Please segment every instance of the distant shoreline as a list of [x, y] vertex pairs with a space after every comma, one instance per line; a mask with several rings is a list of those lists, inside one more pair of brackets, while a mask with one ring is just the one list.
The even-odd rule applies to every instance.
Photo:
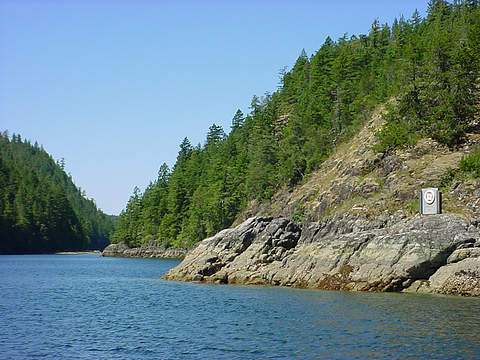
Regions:
[[58, 255], [74, 255], [91, 254], [96, 254], [101, 255], [101, 251], [99, 250], [91, 250], [89, 251], [64, 251], [56, 252], [53, 254]]
[[137, 258], [151, 258], [174, 259], [182, 259], [185, 257], [187, 250], [183, 248], [177, 248], [167, 247], [163, 245], [157, 246], [147, 246], [131, 248], [123, 242], [121, 243], [117, 243], [111, 244], [106, 247], [102, 253], [102, 256], [107, 257], [114, 257]]
[[91, 254], [96, 254], [101, 255], [102, 252], [99, 250], [80, 250], [78, 251], [52, 251], [40, 252], [42, 251], [36, 252], [0, 252], [0, 255], [70, 255]]

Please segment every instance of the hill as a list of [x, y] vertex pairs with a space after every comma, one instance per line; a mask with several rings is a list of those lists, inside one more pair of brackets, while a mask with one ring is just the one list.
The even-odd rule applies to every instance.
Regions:
[[29, 253], [93, 249], [103, 249], [108, 243], [108, 238], [113, 229], [112, 219], [97, 208], [93, 200], [86, 199], [83, 191], [75, 186], [71, 177], [65, 173], [63, 160], [56, 162], [37, 142], [33, 145], [28, 141], [22, 140], [21, 135], [13, 135], [11, 139], [5, 131], [0, 137], [0, 253]]
[[337, 147], [329, 158], [307, 180], [292, 191], [285, 189], [276, 193], [269, 202], [251, 202], [234, 224], [238, 224], [253, 216], [289, 217], [298, 222], [316, 222], [335, 217], [338, 222], [341, 218], [349, 219], [350, 227], [355, 223], [382, 219], [387, 222], [393, 215], [396, 220], [416, 217], [419, 212], [419, 192], [421, 188], [436, 187], [442, 191], [443, 199], [443, 212], [459, 214], [469, 219], [480, 219], [480, 179], [479, 175], [480, 133], [466, 133], [463, 143], [459, 146], [451, 148], [428, 137], [421, 138], [412, 146], [380, 152], [374, 150], [380, 142], [377, 135], [388, 120], [388, 106], [379, 106], [360, 132], [349, 141]]
[[[236, 114], [228, 137], [219, 127], [212, 126], [204, 146], [191, 147], [187, 139], [182, 144], [176, 165], [171, 172], [164, 167], [158, 180], [142, 193], [136, 192], [121, 217], [116, 239], [137, 246], [152, 242], [191, 247], [182, 263], [167, 273], [164, 279], [235, 284], [263, 284], [336, 290], [401, 291], [480, 296], [480, 76], [480, 9], [477, 1], [457, 1], [453, 4], [441, 0], [429, 1], [427, 18], [423, 19], [415, 12], [409, 20], [397, 19], [391, 27], [375, 20], [368, 34], [327, 41], [312, 58], [302, 53], [292, 70], [282, 74], [282, 88], [260, 100], [254, 97], [249, 115]], [[438, 187], [443, 193], [443, 214], [419, 216], [419, 190], [424, 187]]]
[[[416, 205], [414, 192], [418, 184], [405, 174], [398, 178], [393, 192], [386, 191], [394, 181], [382, 176], [408, 161], [414, 172], [424, 171], [424, 180], [432, 183], [465, 182], [457, 177], [455, 170], [462, 155], [458, 152], [444, 159], [452, 167], [451, 172], [429, 173], [420, 160], [404, 159], [401, 151], [414, 147], [423, 153], [431, 146], [438, 151], [422, 161], [429, 162], [444, 152], [454, 152], [471, 142], [471, 135], [479, 132], [480, 9], [477, 1], [457, 1], [453, 4], [442, 0], [429, 1], [427, 18], [423, 18], [415, 11], [409, 19], [400, 16], [391, 26], [375, 20], [367, 34], [344, 36], [336, 41], [328, 38], [316, 53], [310, 57], [303, 51], [291, 70], [281, 72], [281, 84], [278, 90], [262, 97], [253, 96], [248, 116], [239, 111], [233, 116], [230, 134], [215, 124], [211, 126], [203, 145], [193, 146], [186, 137], [181, 145], [173, 170], [164, 165], [160, 168], [158, 177], [142, 192], [137, 188], [122, 213], [111, 241], [123, 242], [132, 247], [153, 244], [187, 248], [252, 215], [265, 214], [288, 216], [299, 222], [306, 220], [319, 220], [357, 202], [369, 207], [372, 201], [362, 202], [361, 198], [382, 197], [381, 206], [364, 213], [396, 208], [412, 212]], [[367, 136], [376, 138], [374, 143], [365, 138], [357, 138], [357, 143], [346, 145], [372, 117], [372, 113], [381, 106], [385, 107], [385, 116]], [[348, 154], [357, 151], [356, 163], [348, 163]], [[346, 159], [331, 157], [332, 153], [340, 154], [343, 148]], [[476, 157], [471, 155], [471, 168], [476, 169]], [[326, 191], [322, 199], [316, 196]]]
[[[361, 131], [349, 141], [339, 147], [305, 183], [292, 191], [278, 192], [268, 204], [253, 204], [238, 221], [238, 225], [204, 240], [188, 252], [183, 262], [165, 275], [164, 279], [218, 283], [291, 286], [333, 290], [422, 292], [455, 295], [480, 296], [480, 177], [464, 165], [480, 155], [480, 134], [466, 134], [467, 141], [461, 148], [451, 149], [427, 138], [408, 148], [381, 153], [372, 150], [379, 142], [375, 134], [385, 122], [385, 107], [380, 107]], [[443, 192], [444, 214], [420, 216], [418, 198], [421, 187], [439, 186]], [[480, 162], [476, 161], [476, 169], [480, 168]]]

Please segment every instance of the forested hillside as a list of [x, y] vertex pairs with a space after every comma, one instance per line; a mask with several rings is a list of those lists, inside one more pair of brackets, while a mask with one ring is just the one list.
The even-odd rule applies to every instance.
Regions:
[[112, 219], [98, 209], [93, 201], [86, 199], [83, 192], [75, 186], [71, 177], [65, 173], [63, 160], [56, 163], [48, 153], [36, 143], [32, 145], [29, 141], [22, 140], [20, 135], [13, 135], [11, 139], [5, 131], [0, 137], [0, 253], [12, 253], [41, 252], [65, 250], [100, 249], [107, 245], [109, 235], [113, 230]]
[[211, 126], [203, 145], [193, 146], [186, 137], [181, 144], [173, 170], [164, 165], [160, 168], [157, 179], [142, 193], [137, 187], [121, 216], [112, 240], [138, 246], [154, 238], [158, 243], [176, 246], [189, 246], [229, 226], [250, 201], [267, 201], [279, 189], [293, 188], [319, 167], [337, 145], [348, 139], [359, 130], [376, 106], [390, 100], [391, 106], [385, 125], [377, 134], [379, 140], [378, 151], [388, 152], [392, 149], [413, 144], [422, 137], [428, 136], [451, 147], [461, 144], [465, 133], [479, 131], [480, 8], [477, 0], [457, 1], [453, 4], [442, 0], [431, 0], [426, 18], [422, 18], [416, 10], [409, 19], [401, 17], [388, 26], [375, 19], [366, 35], [346, 35], [335, 41], [328, 37], [318, 51], [310, 57], [303, 51], [291, 70], [281, 72], [281, 85], [275, 93], [252, 98], [249, 114], [245, 115], [239, 110], [234, 114], [229, 134], [215, 124]]

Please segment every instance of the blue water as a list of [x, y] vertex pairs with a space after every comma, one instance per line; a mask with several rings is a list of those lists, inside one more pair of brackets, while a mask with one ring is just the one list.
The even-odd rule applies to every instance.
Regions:
[[258, 287], [218, 286], [164, 281], [158, 277], [179, 262], [171, 260], [104, 258], [94, 255], [25, 255], [21, 256], [0, 256], [0, 359], [480, 359], [480, 299], [413, 295], [331, 292]]

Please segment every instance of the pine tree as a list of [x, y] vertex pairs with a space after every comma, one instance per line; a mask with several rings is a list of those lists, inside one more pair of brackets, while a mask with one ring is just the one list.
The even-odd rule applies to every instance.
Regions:
[[245, 120], [245, 118], [243, 112], [239, 109], [238, 109], [235, 114], [232, 120], [232, 124], [231, 127], [232, 129], [236, 129], [240, 128], [243, 124]]

